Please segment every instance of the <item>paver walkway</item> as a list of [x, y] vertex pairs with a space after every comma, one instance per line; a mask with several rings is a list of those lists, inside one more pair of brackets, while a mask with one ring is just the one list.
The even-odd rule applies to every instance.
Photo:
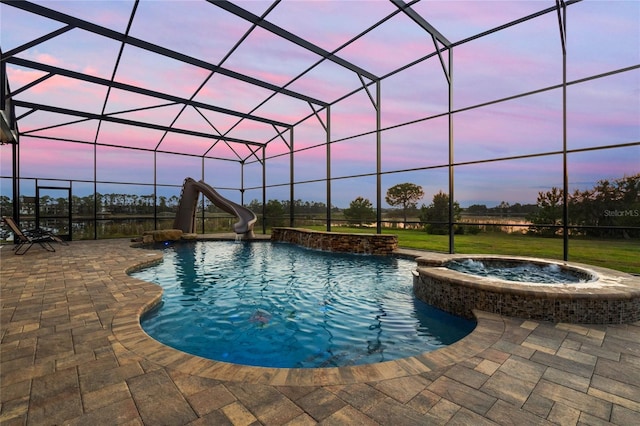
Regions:
[[301, 425], [324, 424], [330, 425], [523, 424], [640, 425], [640, 324], [601, 326], [551, 324], [503, 317], [479, 312], [478, 328], [471, 335], [448, 348], [396, 362], [350, 368], [295, 370], [245, 367], [205, 360], [178, 352], [147, 337], [139, 326], [139, 316], [161, 293], [157, 286], [130, 278], [124, 271], [134, 265], [158, 260], [158, 252], [131, 248], [126, 240], [73, 242], [50, 254], [35, 246], [24, 256], [14, 256], [9, 246], [1, 248], [0, 423], [4, 425], [106, 425], [117, 424], [140, 425]]

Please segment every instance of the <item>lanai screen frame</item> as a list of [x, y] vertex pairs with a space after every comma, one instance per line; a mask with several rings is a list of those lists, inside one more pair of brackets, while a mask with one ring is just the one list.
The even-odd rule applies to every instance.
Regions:
[[[567, 153], [639, 145], [638, 141], [601, 147], [567, 150], [566, 92], [569, 85], [636, 69], [640, 66], [615, 70], [568, 83], [566, 73], [566, 15], [567, 7], [581, 0], [556, 1], [554, 6], [493, 29], [453, 43], [411, 8], [414, 2], [406, 3], [401, 0], [391, 0], [397, 9], [395, 13], [404, 13], [426, 32], [436, 47], [435, 52], [382, 76], [378, 76], [335, 55], [229, 2], [209, 1], [232, 14], [319, 55], [320, 61], [329, 60], [357, 74], [362, 84], [359, 88], [332, 102], [324, 101], [271, 84], [129, 36], [128, 30], [133, 22], [137, 1], [130, 16], [126, 32], [122, 33], [27, 2], [13, 2], [2, 0], [2, 2], [63, 23], [64, 27], [17, 48], [2, 54], [2, 78], [6, 81], [6, 65], [10, 64], [40, 70], [49, 74], [30, 85], [35, 85], [54, 75], [60, 75], [127, 91], [148, 95], [187, 107], [192, 106], [235, 116], [242, 120], [257, 120], [273, 126], [278, 134], [269, 141], [261, 142], [234, 139], [220, 134], [208, 134], [165, 126], [120, 119], [106, 114], [97, 115], [86, 112], [21, 101], [14, 98], [27, 88], [11, 93], [8, 83], [2, 86], [2, 109], [8, 119], [2, 120], [10, 130], [2, 133], [14, 136], [15, 140], [7, 140], [13, 147], [14, 216], [19, 219], [20, 170], [19, 151], [19, 120], [34, 111], [39, 110], [61, 113], [75, 117], [154, 128], [158, 130], [212, 138], [218, 143], [238, 143], [249, 147], [251, 154], [240, 161], [240, 193], [244, 204], [244, 191], [252, 188], [244, 187], [245, 164], [260, 163], [262, 170], [262, 192], [263, 218], [266, 204], [266, 170], [270, 158], [265, 155], [266, 146], [275, 140], [282, 140], [289, 148], [289, 194], [290, 200], [289, 223], [294, 224], [295, 185], [303, 182], [295, 182], [294, 167], [296, 153], [294, 133], [297, 125], [315, 116], [325, 129], [326, 141], [321, 144], [326, 150], [326, 176], [321, 181], [326, 182], [326, 230], [331, 231], [332, 185], [334, 178], [331, 173], [332, 158], [331, 115], [332, 106], [359, 91], [366, 91], [376, 115], [376, 128], [374, 132], [376, 140], [376, 188], [376, 233], [382, 233], [382, 192], [381, 177], [386, 173], [401, 172], [382, 172], [381, 140], [383, 130], [380, 117], [382, 100], [381, 85], [385, 79], [395, 75], [418, 63], [438, 57], [448, 89], [449, 107], [445, 114], [448, 120], [448, 160], [449, 230], [449, 252], [455, 252], [454, 228], [457, 224], [454, 217], [455, 167], [476, 162], [456, 163], [454, 157], [454, 115], [460, 112], [560, 88], [563, 93], [563, 188], [564, 192], [562, 233], [564, 259], [568, 260], [568, 240], [569, 236], [568, 199], [569, 188], [567, 166]], [[80, 28], [102, 36], [111, 38], [121, 43], [121, 51], [128, 44], [207, 69], [255, 85], [308, 102], [312, 113], [295, 123], [287, 123], [257, 116], [252, 114], [260, 105], [250, 112], [234, 111], [196, 102], [192, 99], [186, 99], [125, 84], [114, 81], [116, 65], [111, 79], [107, 80], [45, 64], [18, 58], [13, 56], [21, 51], [64, 33], [73, 28]], [[562, 50], [563, 68], [563, 80], [561, 84], [457, 110], [453, 106], [454, 48], [501, 30], [549, 13], [557, 14], [558, 30], [558, 48]], [[154, 170], [155, 221], [157, 227], [157, 172]], [[508, 159], [521, 159], [556, 154], [547, 152], [517, 156]], [[203, 176], [205, 159], [225, 160], [207, 156], [208, 151], [202, 155], [182, 154], [201, 158]], [[99, 144], [94, 140], [94, 195], [98, 182], [95, 170], [96, 148]], [[29, 112], [20, 117], [15, 117], [15, 107], [28, 108]], [[154, 151], [154, 169], [157, 163], [157, 154], [162, 152], [159, 142]], [[366, 31], [370, 31], [394, 15], [390, 15]], [[340, 176], [341, 179], [367, 175]], [[292, 80], [293, 81], [306, 74], [307, 70]], [[493, 160], [479, 160], [477, 163], [497, 161]], [[99, 213], [94, 209], [94, 223]], [[238, 40], [231, 53], [243, 40]], [[358, 36], [344, 44], [351, 44]]]

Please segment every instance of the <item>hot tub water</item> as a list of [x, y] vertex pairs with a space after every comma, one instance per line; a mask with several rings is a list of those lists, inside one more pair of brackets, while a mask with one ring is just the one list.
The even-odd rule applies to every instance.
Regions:
[[562, 284], [586, 282], [589, 280], [583, 274], [579, 274], [571, 270], [563, 268], [556, 264], [550, 263], [542, 264], [538, 264], [530, 262], [511, 262], [500, 260], [457, 259], [449, 261], [445, 265], [447, 268], [461, 272], [479, 276], [497, 278], [510, 281], [539, 283], [542, 284]]

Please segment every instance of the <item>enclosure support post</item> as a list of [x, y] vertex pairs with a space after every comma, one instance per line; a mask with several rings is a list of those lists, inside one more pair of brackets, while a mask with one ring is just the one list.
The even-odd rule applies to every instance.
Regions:
[[[97, 182], [97, 146], [94, 142], [93, 147], [93, 183], [94, 205], [93, 212], [94, 234], [93, 239], [96, 240], [98, 239], [98, 205], [99, 205], [98, 201]], [[155, 166], [155, 158], [154, 160], [154, 168]], [[155, 176], [155, 170], [154, 173]]]
[[12, 210], [13, 217], [19, 224], [19, 219], [18, 217], [20, 209], [20, 196], [19, 198], [20, 185], [19, 178], [20, 180], [19, 163], [19, 145], [18, 140], [15, 140], [12, 145], [12, 161], [13, 173], [12, 186], [13, 191]]
[[263, 234], [266, 234], [266, 176], [265, 145], [262, 148], [262, 228]]
[[292, 127], [289, 129], [290, 133], [290, 140], [289, 144], [290, 152], [289, 150], [290, 162], [290, 181], [289, 185], [290, 193], [289, 198], [290, 198], [289, 221], [289, 226], [294, 228], [295, 224], [294, 217], [295, 213], [294, 208], [294, 149], [294, 128]]
[[566, 3], [562, 0], [556, 0], [562, 52], [562, 70], [563, 74], [562, 93], [563, 123], [563, 223], [562, 227], [563, 233], [563, 259], [567, 262], [569, 247], [569, 214], [568, 195], [569, 191], [568, 176], [567, 153], [567, 75], [566, 40]]
[[19, 170], [19, 133], [17, 130], [17, 122], [15, 114], [15, 110], [9, 97], [10, 92], [5, 61], [0, 62], [0, 109], [7, 115], [2, 120], [3, 133], [11, 135], [4, 142], [11, 143], [12, 147], [12, 214], [15, 221], [19, 224], [19, 186], [19, 179], [20, 175]]
[[363, 88], [368, 96], [376, 112], [376, 192], [376, 230], [377, 234], [381, 234], [382, 210], [381, 169], [381, 84], [379, 79], [375, 81], [375, 89], [376, 87], [375, 100], [374, 98], [369, 90], [368, 86], [361, 75], [359, 75]]
[[154, 230], [158, 230], [157, 209], [157, 152], [158, 151], [154, 150], [154, 172], [153, 195], [153, 214], [154, 226]]
[[450, 47], [448, 54], [449, 54], [448, 63], [448, 110], [449, 142], [449, 219], [449, 253], [455, 253], [454, 238], [454, 222], [455, 218], [454, 211], [455, 202], [454, 187], [454, 158], [453, 117], [452, 110], [453, 112], [453, 49]]
[[331, 121], [330, 106], [327, 106], [326, 111], [326, 195], [327, 201], [326, 212], [326, 228], [327, 232], [331, 232]]
[[244, 206], [245, 205], [244, 198], [245, 189], [244, 182], [244, 168], [245, 164], [244, 160], [240, 162], [240, 190], [241, 196], [240, 205]]
[[380, 80], [376, 80], [376, 106], [375, 104], [376, 111], [376, 192], [377, 202], [376, 231], [378, 234], [382, 234], [382, 194], [381, 171], [381, 96], [381, 85]]
[[[203, 194], [199, 194], [198, 196], [202, 199], [201, 203], [202, 209], [201, 207], [202, 212], [201, 217], [201, 233], [204, 234], [205, 232], [205, 198]], [[203, 154], [201, 164], [201, 178], [204, 182], [205, 180], [205, 169], [204, 160], [205, 158]], [[195, 229], [195, 224], [194, 227]]]

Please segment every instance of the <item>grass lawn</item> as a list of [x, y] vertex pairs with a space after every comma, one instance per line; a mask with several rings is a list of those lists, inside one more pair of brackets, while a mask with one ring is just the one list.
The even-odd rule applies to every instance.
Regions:
[[[454, 241], [454, 253], [467, 254], [499, 254], [541, 257], [561, 260], [563, 256], [563, 238], [546, 238], [527, 235], [500, 233], [481, 233], [476, 235], [456, 235]], [[569, 261], [589, 264], [613, 269], [631, 273], [640, 274], [640, 240], [613, 240], [576, 238], [569, 240]], [[395, 229], [383, 229], [383, 234], [396, 234], [398, 238], [400, 247], [440, 252], [448, 252], [449, 235], [431, 235], [423, 231]], [[375, 233], [375, 229], [365, 228], [335, 227], [331, 231], [340, 232], [367, 233]], [[310, 227], [308, 229], [326, 230], [322, 227]]]

